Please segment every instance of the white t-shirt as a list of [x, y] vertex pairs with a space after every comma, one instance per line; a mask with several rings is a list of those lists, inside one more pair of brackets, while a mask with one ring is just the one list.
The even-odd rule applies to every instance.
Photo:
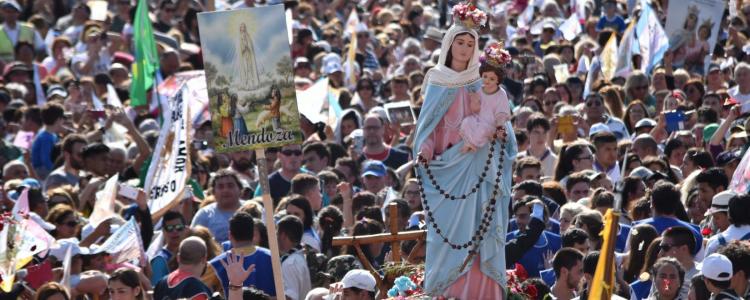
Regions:
[[88, 59], [88, 52], [82, 52], [74, 55], [71, 61], [71, 65], [75, 74], [79, 77], [87, 75], [92, 76], [102, 73], [108, 73], [110, 67], [112, 63], [112, 60], [108, 51], [107, 47], [103, 47], [99, 54], [99, 59], [94, 65], [93, 69], [89, 72], [85, 74], [82, 74], [80, 68], [75, 64], [81, 63], [81, 67], [87, 63]]
[[311, 281], [306, 261], [301, 249], [287, 256], [281, 264], [285, 295], [289, 298], [294, 300], [303, 299], [311, 289]]
[[739, 87], [740, 86], [736, 85], [728, 90], [729, 95], [733, 98], [740, 102], [742, 107], [741, 111], [746, 112], [750, 111], [750, 93], [748, 94], [740, 94]]
[[720, 247], [719, 239], [719, 235], [723, 235], [727, 242], [727, 243], [734, 240], [738, 240], [750, 232], [750, 225], [745, 225], [738, 227], [734, 225], [730, 225], [727, 229], [719, 234], [712, 236], [708, 241], [706, 245], [705, 257], [718, 251]]

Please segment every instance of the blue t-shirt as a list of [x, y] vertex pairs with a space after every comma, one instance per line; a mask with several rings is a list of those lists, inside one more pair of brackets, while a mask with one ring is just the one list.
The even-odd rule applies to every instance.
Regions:
[[[256, 247], [256, 251], [251, 254], [244, 257], [244, 267], [247, 268], [251, 265], [255, 264], [255, 271], [250, 274], [247, 279], [243, 282], [243, 286], [252, 286], [263, 291], [267, 294], [272, 297], [276, 296], [272, 266], [271, 261], [271, 251], [262, 247]], [[226, 272], [220, 260], [226, 261], [228, 252], [224, 252], [213, 259], [208, 263], [213, 267], [217, 277], [222, 285], [225, 292], [229, 290], [229, 280]]]
[[163, 247], [156, 256], [150, 262], [152, 270], [151, 283], [155, 286], [159, 281], [170, 273], [168, 266], [168, 262], [173, 255], [170, 251]]
[[600, 18], [597, 24], [596, 29], [600, 31], [607, 27], [611, 28], [617, 32], [620, 33], [624, 31], [626, 27], [624, 20], [621, 16], [617, 15], [610, 19], [605, 15]]
[[626, 252], [626, 244], [631, 228], [631, 226], [624, 224], [620, 223], [615, 248], [616, 252], [618, 252], [622, 253]]
[[631, 299], [635, 298], [636, 299], [644, 299], [648, 298], [652, 285], [652, 280], [644, 281], [637, 280], [630, 284], [631, 292]]
[[[544, 231], [537, 241], [534, 246], [530, 248], [518, 262], [525, 268], [529, 275], [529, 277], [540, 277], [540, 271], [544, 269], [544, 253], [550, 251], [553, 253], [557, 252], [561, 247], [561, 240], [560, 236], [548, 231]], [[516, 230], [507, 234], [506, 240], [511, 240], [516, 238], [520, 231]], [[508, 269], [512, 268], [512, 266], [506, 266]]]
[[220, 243], [229, 240], [229, 221], [236, 211], [223, 211], [217, 207], [216, 203], [212, 203], [200, 209], [196, 214], [190, 226], [193, 228], [199, 225], [203, 226], [209, 229], [214, 236], [215, 240]]
[[556, 280], [556, 276], [553, 268], [549, 268], [544, 270], [540, 272], [540, 276], [541, 278], [548, 287], [552, 287], [555, 284]]
[[31, 148], [31, 154], [32, 166], [37, 174], [41, 178], [46, 178], [53, 169], [54, 168], [54, 164], [51, 158], [52, 152], [55, 145], [59, 139], [56, 134], [43, 129], [38, 133], [33, 141]]
[[696, 225], [685, 222], [675, 218], [667, 217], [663, 217], [657, 216], [652, 218], [641, 220], [634, 222], [633, 226], [640, 224], [648, 224], [654, 226], [658, 234], [661, 235], [666, 229], [677, 226], [682, 226], [690, 229], [693, 233], [696, 239], [696, 246], [693, 255], [697, 254], [700, 250], [702, 246], [702, 242], [703, 238], [700, 232], [700, 228]]

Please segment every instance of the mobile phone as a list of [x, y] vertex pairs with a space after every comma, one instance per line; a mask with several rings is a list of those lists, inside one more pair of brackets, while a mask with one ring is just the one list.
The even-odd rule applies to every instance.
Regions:
[[684, 121], [686, 120], [686, 116], [684, 112], [677, 110], [669, 111], [664, 113], [666, 121], [666, 127], [668, 134], [675, 131], [682, 130], [684, 126]]
[[106, 117], [106, 114], [104, 110], [87, 110], [87, 113], [93, 118], [98, 119], [102, 119]]
[[363, 150], [364, 142], [364, 138], [362, 129], [356, 129], [351, 133], [352, 143], [354, 149], [357, 153], [361, 153]]
[[118, 195], [122, 196], [129, 199], [136, 200], [138, 196], [139, 190], [129, 185], [125, 184], [120, 184], [119, 187], [118, 191]]

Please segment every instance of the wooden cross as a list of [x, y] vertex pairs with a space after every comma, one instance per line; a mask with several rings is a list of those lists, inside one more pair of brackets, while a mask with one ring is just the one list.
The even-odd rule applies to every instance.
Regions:
[[388, 206], [390, 218], [388, 224], [390, 232], [378, 234], [341, 237], [333, 237], [332, 246], [353, 246], [362, 265], [375, 277], [381, 295], [386, 295], [387, 289], [383, 282], [383, 278], [379, 274], [369, 262], [361, 249], [361, 245], [365, 245], [379, 243], [391, 243], [391, 250], [392, 260], [397, 263], [401, 261], [401, 253], [400, 242], [410, 240], [418, 240], [417, 245], [410, 251], [407, 261], [413, 259], [419, 248], [423, 247], [426, 237], [426, 230], [419, 230], [399, 232], [399, 226], [398, 207], [396, 203], [390, 203]]

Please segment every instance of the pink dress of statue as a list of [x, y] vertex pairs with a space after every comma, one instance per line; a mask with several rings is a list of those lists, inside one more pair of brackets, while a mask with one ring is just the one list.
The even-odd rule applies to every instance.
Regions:
[[[428, 157], [439, 155], [462, 140], [462, 125], [470, 118], [477, 117], [472, 111], [470, 105], [472, 95], [479, 96], [475, 93], [470, 93], [464, 88], [460, 88], [455, 99], [442, 119], [432, 133], [422, 145], [421, 151], [423, 156]], [[481, 252], [466, 274], [460, 276], [442, 295], [448, 298], [467, 299], [475, 299], [479, 300], [486, 299], [504, 299], [504, 289], [494, 280], [483, 273], [480, 268]], [[493, 119], [495, 111], [499, 114], [501, 110], [498, 99], [482, 99], [482, 109], [490, 112], [489, 120]], [[490, 136], [495, 132], [495, 121], [485, 122], [483, 117], [481, 121], [483, 126], [491, 127]], [[486, 143], [491, 137], [486, 137], [486, 134], [471, 134], [471, 139], [483, 139]], [[489, 96], [496, 97], [500, 92]], [[507, 105], [507, 96], [504, 101]]]
[[461, 124], [459, 133], [465, 142], [462, 151], [474, 151], [478, 148], [482, 147], [492, 139], [497, 127], [504, 126], [505, 122], [509, 120], [510, 116], [510, 108], [507, 96], [503, 90], [499, 88], [496, 92], [491, 94], [482, 93], [474, 93], [469, 95], [469, 106], [471, 114], [464, 118]]

